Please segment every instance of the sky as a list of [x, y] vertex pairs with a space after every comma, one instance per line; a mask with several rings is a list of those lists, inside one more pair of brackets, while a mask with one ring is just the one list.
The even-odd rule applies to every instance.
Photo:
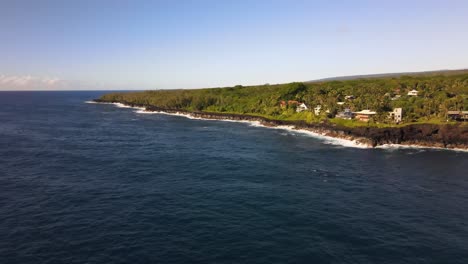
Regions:
[[98, 89], [105, 90], [196, 88], [305, 81], [329, 77], [364, 74], [468, 68], [468, 0], [352, 0], [308, 0], [148, 0], [144, 1], [100, 0], [0, 0], [0, 90]]

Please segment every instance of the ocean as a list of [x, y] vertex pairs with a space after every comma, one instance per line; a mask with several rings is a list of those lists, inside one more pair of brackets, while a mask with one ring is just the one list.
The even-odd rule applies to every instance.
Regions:
[[106, 92], [77, 92], [0, 92], [0, 263], [308, 263], [468, 263], [468, 153], [449, 150], [409, 148], [363, 149], [291, 130], [265, 128], [249, 123], [189, 119], [182, 116], [139, 113], [137, 109], [119, 107], [109, 104], [84, 103]]

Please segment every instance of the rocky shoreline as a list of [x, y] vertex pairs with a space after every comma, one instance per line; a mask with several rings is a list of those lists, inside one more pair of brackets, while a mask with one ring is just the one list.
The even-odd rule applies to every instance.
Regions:
[[410, 146], [453, 149], [468, 150], [468, 126], [463, 126], [460, 124], [453, 125], [421, 124], [415, 124], [399, 127], [382, 128], [372, 127], [347, 127], [325, 122], [309, 124], [304, 121], [290, 121], [274, 120], [262, 117], [240, 114], [231, 114], [189, 111], [178, 109], [169, 109], [161, 108], [149, 105], [143, 105], [126, 102], [110, 102], [95, 98], [94, 102], [99, 103], [119, 103], [131, 107], [135, 107], [142, 108], [149, 112], [162, 112], [170, 114], [182, 114], [197, 118], [222, 120], [245, 121], [255, 121], [267, 127], [274, 127], [287, 126], [294, 129], [308, 131], [324, 136], [348, 140], [352, 141], [357, 144], [372, 147], [376, 147], [389, 144], [393, 144], [405, 146]]

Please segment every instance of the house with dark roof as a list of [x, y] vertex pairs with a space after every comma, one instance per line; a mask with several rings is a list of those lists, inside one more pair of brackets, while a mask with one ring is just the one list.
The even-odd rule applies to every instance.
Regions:
[[467, 121], [468, 119], [468, 111], [448, 111], [447, 114], [447, 118], [451, 120], [458, 121]]
[[344, 109], [344, 111], [340, 112], [336, 115], [336, 118], [347, 119], [353, 119], [354, 115], [354, 114], [349, 108], [345, 108], [347, 109]]

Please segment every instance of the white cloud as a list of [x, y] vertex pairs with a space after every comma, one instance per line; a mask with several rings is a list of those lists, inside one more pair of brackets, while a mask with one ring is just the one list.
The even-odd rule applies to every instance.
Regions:
[[67, 82], [58, 78], [40, 77], [35, 77], [28, 75], [21, 76], [11, 75], [10, 76], [6, 75], [0, 75], [0, 90], [47, 90], [64, 89], [68, 84]]
[[29, 75], [0, 75], [0, 90], [73, 90], [92, 89], [96, 89], [100, 87], [95, 84], [87, 84], [79, 81], [75, 81], [65, 80], [55, 77], [37, 77]]
[[142, 90], [155, 89], [155, 87], [151, 85], [145, 84], [119, 83], [83, 81], [79, 80], [68, 80], [55, 77], [46, 77], [42, 76], [40, 77], [28, 75], [10, 75], [0, 74], [0, 91], [23, 91], [46, 90], [130, 90], [135, 89]]

